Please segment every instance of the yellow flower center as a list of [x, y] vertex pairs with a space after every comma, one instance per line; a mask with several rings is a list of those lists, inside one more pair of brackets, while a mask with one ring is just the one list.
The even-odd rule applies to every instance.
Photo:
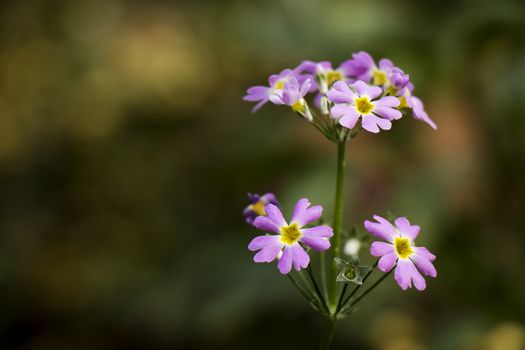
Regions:
[[386, 89], [388, 94], [392, 96], [395, 96], [398, 91], [394, 86], [391, 85]]
[[298, 223], [292, 223], [291, 225], [287, 226], [282, 226], [281, 229], [281, 234], [280, 241], [288, 245], [291, 245], [297, 242], [301, 238], [302, 234], [297, 224]]
[[330, 71], [326, 73], [326, 80], [328, 85], [331, 86], [334, 82], [345, 79], [342, 73], [338, 71]]
[[372, 72], [373, 81], [374, 85], [383, 85], [387, 83], [388, 81], [386, 73], [380, 70], [376, 69]]
[[297, 100], [291, 107], [292, 107], [293, 111], [298, 112], [304, 112], [305, 108], [304, 106], [305, 106], [304, 102], [301, 98], [301, 100]]
[[368, 97], [364, 96], [363, 97], [359, 97], [355, 99], [355, 104], [357, 111], [361, 114], [368, 114], [373, 110], [374, 106], [369, 100]]
[[394, 244], [397, 255], [401, 258], [404, 259], [408, 258], [409, 256], [413, 254], [413, 250], [410, 244], [410, 242], [408, 238], [399, 237], [395, 237]]
[[398, 107], [397, 107], [398, 109], [407, 108], [409, 107], [406, 99], [405, 96], [403, 96], [399, 97], [399, 99], [400, 103]]
[[280, 81], [277, 81], [274, 87], [274, 89], [276, 89], [280, 90], [284, 89], [285, 82], [282, 80], [278, 80]]
[[260, 216], [265, 216], [266, 214], [265, 208], [265, 204], [263, 201], [259, 201], [253, 204], [248, 208], [253, 211]]

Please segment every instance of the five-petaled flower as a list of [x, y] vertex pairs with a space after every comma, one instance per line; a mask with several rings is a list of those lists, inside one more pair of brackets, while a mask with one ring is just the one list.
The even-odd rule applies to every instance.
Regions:
[[292, 76], [288, 80], [285, 84], [283, 90], [270, 96], [270, 101], [278, 105], [282, 104], [286, 105], [291, 106], [292, 110], [300, 114], [310, 121], [312, 121], [313, 118], [309, 110], [308, 105], [305, 100], [304, 97], [308, 92], [311, 86], [310, 79], [306, 79], [301, 85], [296, 78]]
[[391, 96], [387, 96], [378, 98], [382, 93], [382, 88], [375, 86], [371, 86], [362, 81], [358, 81], [351, 85], [355, 91], [350, 88], [346, 82], [337, 81], [327, 93], [328, 98], [336, 104], [331, 109], [331, 113], [334, 117], [339, 118], [339, 123], [343, 126], [350, 129], [354, 128], [359, 118], [362, 118], [362, 127], [369, 132], [376, 133], [380, 131], [380, 129], [387, 130], [391, 129], [391, 120], [402, 118], [402, 113], [395, 108], [401, 103], [398, 98]]
[[265, 235], [254, 238], [249, 244], [248, 249], [252, 251], [258, 251], [253, 258], [256, 263], [271, 262], [278, 258], [278, 269], [283, 274], [288, 274], [293, 266], [296, 271], [307, 267], [310, 261], [309, 256], [301, 244], [318, 251], [324, 251], [330, 247], [329, 238], [333, 236], [333, 231], [331, 227], [324, 225], [307, 228], [303, 227], [319, 219], [322, 214], [322, 206], [310, 206], [308, 199], [302, 198], [296, 204], [290, 223], [285, 220], [279, 208], [272, 204], [266, 204], [265, 209], [267, 216], [260, 216], [255, 219], [254, 226], [264, 231], [275, 233], [277, 235]]
[[261, 108], [265, 103], [267, 103], [272, 95], [280, 93], [284, 88], [285, 85], [291, 77], [297, 76], [297, 70], [286, 69], [277, 74], [272, 75], [268, 78], [269, 86], [255, 86], [251, 87], [247, 90], [247, 94], [243, 98], [245, 101], [258, 102], [251, 111], [254, 112]]
[[416, 225], [411, 225], [409, 221], [404, 217], [400, 217], [395, 220], [395, 226], [381, 216], [374, 215], [375, 222], [367, 220], [364, 223], [366, 230], [373, 235], [386, 241], [384, 242], [377, 241], [372, 243], [370, 252], [373, 256], [380, 257], [378, 264], [379, 269], [384, 272], [389, 272], [396, 265], [394, 277], [399, 286], [404, 290], [412, 286], [419, 290], [424, 290], [426, 287], [426, 282], [422, 274], [427, 276], [436, 277], [437, 273], [435, 268], [432, 263], [436, 257], [427, 248], [415, 246], [414, 241], [419, 233], [420, 227]]
[[257, 216], [266, 216], [265, 208], [266, 204], [273, 204], [279, 206], [276, 196], [272, 193], [267, 193], [261, 196], [257, 194], [248, 193], [249, 201], [250, 199], [250, 204], [244, 209], [243, 214], [247, 223], [253, 225], [253, 222]]

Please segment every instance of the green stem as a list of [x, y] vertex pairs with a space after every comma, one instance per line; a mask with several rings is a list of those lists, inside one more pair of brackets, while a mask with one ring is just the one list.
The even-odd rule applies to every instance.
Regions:
[[[301, 293], [306, 299], [315, 304], [317, 304], [317, 303], [314, 297], [311, 295], [303, 288], [297, 282], [291, 275], [290, 273], [286, 275], [291, 281], [294, 285]], [[319, 305], [318, 307], [320, 307]]]
[[386, 277], [390, 275], [393, 270], [393, 269], [389, 271], [389, 272], [385, 274], [371, 286], [356, 299], [351, 305], [353, 306], [357, 305], [358, 302], [369, 293], [383, 281]]
[[312, 266], [308, 265], [307, 269], [306, 269], [313, 285], [316, 293], [318, 295], [320, 302], [321, 300], [322, 305], [328, 314], [330, 313], [329, 308], [324, 297], [319, 288], [311, 269], [311, 267]]
[[298, 274], [301, 278], [304, 284], [305, 285], [306, 285], [310, 295], [313, 300], [315, 305], [316, 305], [318, 310], [321, 312], [327, 308], [324, 306], [324, 302], [322, 298], [316, 291], [313, 286], [304, 275], [302, 270], [298, 272]]
[[337, 284], [336, 280], [337, 268], [333, 258], [339, 256], [340, 246], [342, 220], [343, 216], [344, 188], [345, 158], [345, 149], [346, 145], [344, 141], [337, 143], [338, 156], [337, 159], [337, 171], [336, 184], [335, 199], [333, 221], [332, 255], [330, 261], [332, 268], [332, 272], [329, 278], [329, 296], [330, 304], [334, 310], [337, 303]]
[[336, 322], [336, 320], [331, 318], [325, 318], [325, 323], [323, 331], [323, 334], [319, 348], [321, 350], [329, 350], [331, 345], [332, 340]]
[[[343, 299], [345, 290], [343, 290], [343, 292], [340, 297], [338, 306], [336, 310], [336, 314], [341, 310], [356, 293], [366, 281], [372, 273], [376, 267], [379, 261], [379, 259], [377, 259], [372, 268], [365, 276], [362, 281], [362, 285], [357, 285], [348, 297], [342, 301]], [[349, 284], [345, 284], [345, 288], [347, 285]]]
[[321, 282], [323, 289], [324, 295], [326, 295], [328, 296], [327, 284], [326, 267], [326, 251], [325, 253], [324, 251], [320, 253], [320, 268], [321, 278]]

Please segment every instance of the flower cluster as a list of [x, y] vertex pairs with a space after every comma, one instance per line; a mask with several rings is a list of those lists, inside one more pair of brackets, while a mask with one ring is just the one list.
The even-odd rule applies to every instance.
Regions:
[[[356, 310], [358, 303], [393, 272], [395, 281], [404, 291], [412, 287], [420, 291], [426, 289], [425, 276], [436, 277], [437, 273], [433, 263], [437, 257], [424, 247], [416, 246], [415, 241], [421, 227], [412, 224], [404, 217], [392, 218], [394, 224], [376, 214], [373, 221], [365, 220], [364, 227], [371, 235], [384, 240], [372, 242], [369, 253], [377, 259], [373, 266], [361, 265], [358, 255], [362, 245], [366, 245], [370, 235], [364, 234], [356, 226], [349, 232], [343, 230], [344, 178], [346, 142], [363, 130], [373, 133], [391, 129], [393, 122], [402, 118], [404, 113], [409, 111], [415, 119], [422, 120], [433, 128], [437, 128], [425, 111], [421, 100], [413, 95], [414, 87], [408, 74], [387, 59], [381, 59], [377, 64], [367, 52], [358, 52], [336, 68], [328, 61], [318, 62], [304, 61], [294, 69], [287, 69], [276, 75], [269, 76], [268, 86], [256, 86], [249, 88], [244, 100], [256, 102], [253, 112], [269, 102], [278, 105], [286, 105], [309, 122], [326, 137], [337, 145], [337, 172], [333, 220], [331, 226], [323, 225], [321, 219], [323, 209], [320, 205], [312, 206], [306, 197], [297, 201], [290, 221], [285, 220], [276, 197], [271, 192], [263, 195], [248, 194], [250, 202], [244, 210], [244, 216], [247, 223], [265, 232], [251, 240], [247, 248], [255, 253], [253, 260], [257, 263], [270, 263], [277, 260], [278, 270], [289, 279], [315, 310], [322, 314], [326, 320], [325, 332], [321, 341], [321, 349], [329, 348], [336, 321], [348, 316]], [[315, 270], [310, 266], [310, 252], [315, 251], [322, 252], [328, 250], [328, 254], [319, 254], [319, 268]], [[364, 285], [377, 269], [381, 276], [363, 291]], [[343, 250], [344, 259], [340, 250], [342, 237], [348, 238]], [[308, 94], [313, 96], [309, 106]], [[319, 276], [322, 283], [321, 288], [317, 281]]]
[[[286, 105], [312, 123], [329, 138], [340, 142], [342, 131], [354, 129], [360, 120], [361, 128], [373, 133], [390, 129], [393, 121], [401, 118], [404, 111], [410, 110], [415, 119], [422, 120], [433, 128], [437, 128], [424, 109], [422, 101], [413, 94], [414, 86], [409, 77], [401, 68], [397, 67], [388, 59], [382, 59], [376, 64], [374, 60], [368, 53], [362, 51], [354, 54], [335, 69], [329, 61], [318, 62], [304, 61], [293, 69], [287, 69], [276, 75], [269, 76], [268, 86], [256, 86], [249, 88], [244, 99], [248, 101], [257, 102], [252, 111], [256, 111], [269, 101], [279, 105]], [[314, 95], [313, 103], [319, 110], [319, 116], [312, 110], [305, 98], [309, 94]]]

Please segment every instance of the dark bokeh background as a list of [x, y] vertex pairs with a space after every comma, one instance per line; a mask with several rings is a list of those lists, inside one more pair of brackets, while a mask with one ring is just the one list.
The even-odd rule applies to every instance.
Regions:
[[243, 222], [241, 212], [246, 202], [245, 192], [275, 192], [289, 212], [295, 200], [304, 195], [331, 211], [336, 148], [286, 109], [268, 106], [256, 115], [250, 114], [251, 105], [241, 100], [246, 87], [265, 82], [268, 75], [299, 63], [302, 59], [343, 61], [354, 51], [367, 50], [376, 58], [387, 56], [410, 74], [439, 131], [406, 117], [395, 124], [393, 130], [376, 135], [362, 133], [349, 147], [349, 168], [345, 219], [347, 226], [357, 224], [374, 214], [388, 211], [407, 216], [424, 228], [419, 240], [437, 254], [438, 275], [425, 292], [402, 292], [391, 279], [383, 285], [347, 320], [338, 326], [335, 345], [339, 349], [417, 350], [422, 349], [512, 350], [525, 349], [524, 211], [525, 129], [525, 3], [521, 1], [374, 1], [225, 1], [23, 0], [0, 4], [0, 349], [46, 350], [79, 349], [314, 349], [319, 339], [321, 320], [273, 265], [255, 265], [245, 245], [257, 233]]

